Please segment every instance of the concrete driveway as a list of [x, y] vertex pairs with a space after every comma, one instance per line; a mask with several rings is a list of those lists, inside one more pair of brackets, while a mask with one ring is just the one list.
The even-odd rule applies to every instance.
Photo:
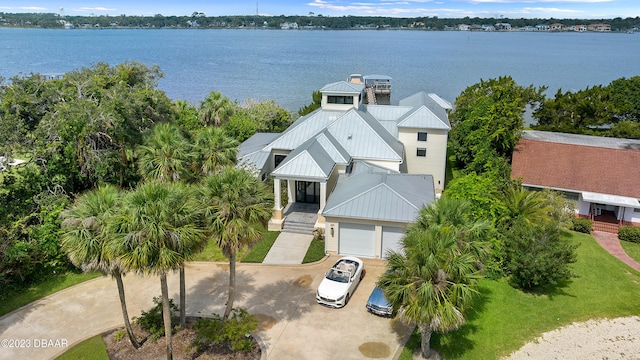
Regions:
[[[384, 262], [379, 260], [365, 260], [366, 276], [344, 309], [331, 309], [318, 305], [315, 300], [315, 291], [325, 273], [338, 257], [330, 257], [324, 261], [308, 265], [282, 265], [238, 264], [236, 307], [244, 307], [261, 319], [261, 330], [258, 334], [266, 348], [268, 359], [393, 359], [411, 330], [396, 321], [367, 314], [365, 303], [378, 277], [384, 270]], [[0, 340], [9, 339], [32, 340], [29, 347], [0, 349], [0, 359], [33, 358], [53, 358], [78, 342], [99, 333], [123, 325], [115, 282], [108, 278], [99, 278], [67, 289], [35, 302], [0, 318]], [[228, 266], [221, 263], [191, 263], [186, 266], [187, 284], [187, 315], [207, 315], [223, 312], [227, 294]], [[130, 317], [138, 316], [141, 310], [150, 308], [153, 297], [161, 294], [157, 277], [141, 277], [129, 275], [125, 279], [125, 287]], [[169, 276], [170, 295], [178, 300], [178, 275]], [[43, 340], [48, 340], [48, 344], [65, 344], [69, 347], [42, 347]], [[36, 339], [40, 346], [34, 347]]]

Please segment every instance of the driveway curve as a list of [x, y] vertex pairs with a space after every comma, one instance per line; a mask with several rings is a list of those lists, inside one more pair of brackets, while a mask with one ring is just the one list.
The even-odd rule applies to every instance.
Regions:
[[[366, 312], [365, 303], [379, 275], [384, 271], [385, 263], [379, 260], [365, 260], [366, 275], [348, 305], [342, 309], [329, 309], [315, 303], [315, 291], [325, 272], [338, 257], [330, 257], [321, 262], [305, 265], [237, 264], [237, 296], [234, 306], [244, 308], [261, 319], [259, 335], [263, 342], [269, 359], [392, 359], [401, 349], [411, 330], [398, 321], [377, 317]], [[123, 324], [115, 281], [108, 278], [99, 278], [68, 288], [25, 306], [0, 318], [0, 359], [41, 359], [54, 358], [80, 341]], [[223, 313], [227, 294], [228, 266], [223, 263], [192, 262], [186, 266], [187, 292], [187, 315], [204, 316]], [[133, 318], [152, 306], [152, 298], [160, 294], [158, 277], [143, 277], [130, 275], [125, 278], [125, 288], [129, 313]], [[179, 278], [176, 274], [168, 277], [171, 297], [178, 301]]]

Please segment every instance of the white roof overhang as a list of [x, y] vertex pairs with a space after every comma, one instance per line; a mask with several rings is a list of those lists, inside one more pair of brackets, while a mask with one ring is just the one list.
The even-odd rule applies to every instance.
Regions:
[[634, 208], [640, 208], [640, 202], [638, 199], [634, 198], [615, 195], [587, 192], [585, 191], [581, 193], [584, 201], [595, 203], [620, 206]]

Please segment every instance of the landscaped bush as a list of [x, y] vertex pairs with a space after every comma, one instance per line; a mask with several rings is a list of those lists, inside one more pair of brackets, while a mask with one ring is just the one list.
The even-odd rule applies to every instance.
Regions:
[[193, 344], [199, 352], [210, 343], [222, 344], [227, 343], [230, 349], [234, 351], [250, 351], [252, 348], [252, 339], [250, 335], [257, 330], [258, 321], [254, 316], [249, 314], [245, 309], [237, 308], [232, 310], [231, 317], [225, 322], [219, 315], [215, 314], [213, 318], [205, 319], [201, 319], [196, 322], [194, 329], [196, 332], [196, 339]]
[[640, 243], [640, 227], [636, 226], [621, 226], [618, 232], [618, 236], [619, 240], [637, 243]]
[[556, 284], [560, 281], [571, 278], [573, 274], [568, 266], [577, 261], [575, 250], [576, 246], [566, 239], [560, 236], [560, 231], [552, 225], [531, 225], [524, 222], [520, 222], [513, 225], [505, 239], [505, 263], [510, 282], [512, 286], [523, 289], [534, 289]]
[[[134, 323], [140, 325], [144, 330], [148, 331], [153, 339], [157, 339], [165, 335], [163, 316], [162, 301], [161, 297], [154, 297], [153, 300], [154, 306], [148, 312], [142, 311], [140, 317], [134, 317]], [[171, 313], [180, 311], [174, 303], [172, 299], [169, 299], [169, 305]]]
[[593, 224], [593, 221], [588, 219], [576, 217], [572, 219], [572, 230], [577, 232], [589, 234], [591, 233]]

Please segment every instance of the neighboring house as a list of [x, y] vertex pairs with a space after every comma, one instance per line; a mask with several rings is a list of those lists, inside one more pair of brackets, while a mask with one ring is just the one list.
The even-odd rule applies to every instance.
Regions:
[[[321, 89], [322, 97], [321, 108], [297, 120], [281, 134], [256, 134], [239, 146], [239, 157], [244, 164], [254, 167], [264, 181], [270, 175], [274, 181], [274, 210], [268, 229], [281, 230], [286, 224], [288, 212], [295, 210], [296, 204], [311, 206], [316, 215], [314, 227], [325, 230], [325, 244], [327, 252], [370, 257], [382, 257], [390, 247], [397, 250], [398, 235], [403, 233], [407, 224], [413, 222], [422, 206], [428, 206], [443, 189], [445, 172], [447, 139], [450, 126], [447, 115], [452, 105], [435, 94], [422, 92], [398, 101], [398, 105], [377, 105], [376, 95], [390, 98], [391, 80], [388, 76], [370, 76], [352, 75], [349, 80], [328, 84]], [[284, 192], [287, 198], [286, 204], [281, 198]]]
[[[548, 188], [561, 191], [569, 198], [576, 202], [578, 215], [595, 221], [594, 228], [602, 225], [601, 230], [617, 231], [617, 225], [640, 225], [640, 187], [637, 182], [640, 177], [640, 140], [623, 139], [538, 131], [525, 131], [514, 150], [512, 164], [512, 179], [521, 178], [523, 185], [529, 188]], [[606, 223], [613, 223], [615, 226], [607, 226]]]
[[580, 32], [586, 32], [587, 30], [587, 26], [585, 25], [576, 25], [573, 27], [573, 31]]
[[495, 29], [499, 31], [511, 31], [512, 29], [511, 24], [507, 23], [496, 23], [495, 25]]
[[540, 31], [548, 31], [550, 30], [550, 26], [546, 24], [538, 24], [540, 25], [536, 25], [537, 30]]
[[552, 31], [564, 31], [565, 29], [565, 25], [560, 23], [554, 23], [549, 26], [549, 30]]
[[594, 23], [596, 24], [591, 24], [587, 26], [588, 31], [603, 32], [610, 32], [611, 30], [611, 26], [610, 24], [598, 23]]
[[459, 24], [458, 26], [458, 30], [461, 31], [470, 31], [471, 29], [471, 25], [465, 24]]

